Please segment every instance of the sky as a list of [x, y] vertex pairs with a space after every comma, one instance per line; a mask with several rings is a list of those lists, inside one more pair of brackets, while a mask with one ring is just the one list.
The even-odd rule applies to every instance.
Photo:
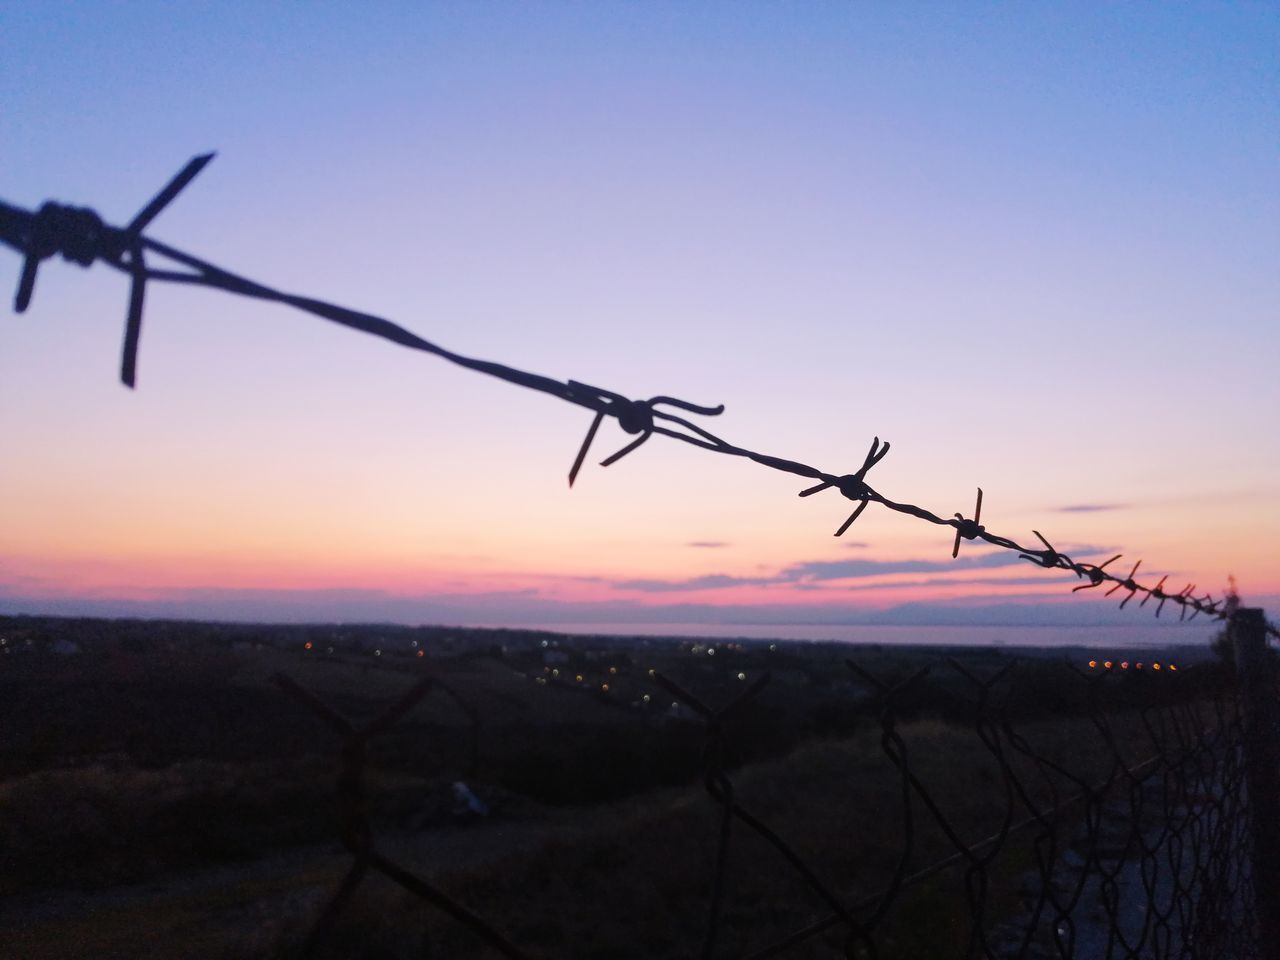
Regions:
[[[1272, 4], [254, 4], [9, 4], [0, 9], [0, 199], [32, 209], [47, 199], [86, 205], [122, 225], [195, 153], [219, 155], [148, 230], [150, 236], [271, 285], [377, 313], [458, 352], [639, 397], [663, 394], [727, 409], [704, 425], [732, 442], [843, 474], [858, 468], [873, 436], [893, 446], [867, 479], [886, 497], [968, 517], [980, 486], [988, 529], [1030, 544], [1037, 529], [1075, 559], [1116, 563], [1219, 595], [1233, 574], [1247, 603], [1280, 608], [1280, 378], [1280, 7]], [[571, 491], [565, 478], [591, 413], [290, 310], [195, 287], [149, 287], [135, 392], [117, 379], [127, 280], [102, 265], [87, 271], [59, 260], [43, 266], [29, 312], [0, 315], [0, 612], [510, 625], [681, 623], [693, 631], [732, 624], [1143, 623], [1151, 614], [1071, 591], [1075, 578], [969, 543], [953, 562], [950, 531], [872, 506], [842, 538], [832, 537], [851, 505], [833, 492], [801, 500], [796, 478], [658, 437], [607, 470], [589, 462]], [[596, 440], [596, 460], [629, 440], [611, 421]], [[0, 289], [15, 288], [21, 260], [0, 248]]]

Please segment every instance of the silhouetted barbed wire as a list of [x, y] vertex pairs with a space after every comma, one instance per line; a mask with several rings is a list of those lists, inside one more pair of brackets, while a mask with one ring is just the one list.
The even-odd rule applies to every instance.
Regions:
[[[213, 288], [260, 300], [285, 304], [316, 316], [594, 411], [595, 415], [568, 473], [573, 485], [604, 419], [611, 416], [632, 440], [600, 462], [603, 467], [615, 463], [657, 434], [717, 453], [747, 459], [774, 470], [817, 482], [798, 493], [805, 498], [832, 488], [857, 506], [834, 533], [841, 537], [871, 503], [955, 531], [952, 556], [957, 557], [962, 540], [978, 540], [1012, 552], [1039, 567], [1069, 571], [1086, 582], [1073, 588], [1073, 593], [1112, 584], [1105, 596], [1124, 590], [1120, 608], [1142, 593], [1141, 606], [1154, 599], [1157, 618], [1168, 601], [1178, 605], [1180, 621], [1203, 615], [1219, 620], [1229, 620], [1235, 597], [1196, 596], [1197, 585], [1191, 582], [1178, 590], [1165, 590], [1166, 576], [1150, 587], [1134, 580], [1141, 559], [1123, 576], [1106, 569], [1123, 555], [1098, 563], [1080, 562], [1057, 550], [1039, 531], [1032, 531], [1043, 548], [1030, 547], [990, 531], [980, 523], [983, 495], [980, 487], [972, 519], [958, 512], [948, 519], [916, 504], [895, 502], [866, 483], [867, 473], [886, 457], [891, 445], [875, 437], [861, 466], [853, 473], [835, 474], [805, 463], [740, 447], [663, 407], [700, 416], [718, 416], [724, 405], [700, 405], [660, 394], [641, 401], [575, 380], [561, 381], [499, 363], [464, 356], [433, 343], [384, 318], [310, 297], [281, 292], [143, 235], [150, 223], [213, 158], [212, 153], [195, 157], [123, 228], [107, 225], [94, 210], [49, 201], [33, 212], [0, 201], [0, 240], [25, 258], [13, 308], [22, 314], [31, 302], [40, 263], [56, 255], [87, 268], [98, 260], [131, 276], [121, 367], [121, 380], [134, 388], [146, 283], [159, 281]], [[189, 269], [156, 269], [146, 262], [150, 252]], [[1280, 638], [1280, 628], [1268, 623], [1268, 633]]]

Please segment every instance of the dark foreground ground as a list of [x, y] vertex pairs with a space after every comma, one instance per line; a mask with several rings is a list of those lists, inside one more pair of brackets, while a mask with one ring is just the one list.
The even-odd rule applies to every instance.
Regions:
[[[931, 668], [893, 702], [913, 774], [939, 798], [954, 828], [975, 839], [999, 830], [1009, 808], [996, 756], [975, 731], [979, 685], [1021, 654], [1020, 662], [990, 695], [1037, 747], [1085, 777], [1104, 771], [1108, 757], [1086, 712], [1089, 652], [851, 647], [833, 644], [586, 638], [531, 632], [335, 626], [291, 627], [0, 617], [0, 957], [295, 957], [351, 860], [339, 841], [339, 735], [273, 678], [282, 674], [359, 726], [428, 676], [434, 685], [394, 726], [369, 743], [366, 806], [377, 848], [487, 921], [533, 956], [658, 958], [697, 955], [705, 929], [721, 825], [702, 778], [718, 756], [741, 806], [777, 831], [811, 870], [851, 897], [877, 893], [899, 868], [908, 834], [912, 870], [955, 850], [919, 810], [908, 828], [899, 769], [883, 738], [881, 695], [846, 659], [889, 683]], [[366, 958], [496, 956], [464, 927], [382, 877], [372, 876], [345, 908], [318, 955]], [[739, 825], [725, 874], [722, 955], [743, 955], [829, 913], [821, 898], [768, 842]], [[962, 879], [943, 872], [902, 899], [899, 918], [880, 935], [883, 956], [943, 956], [967, 921]], [[1105, 705], [1137, 760], [1144, 740], [1134, 707], [1157, 702], [1179, 685], [1215, 681], [1200, 651], [1147, 652], [1142, 672], [1135, 661], [1104, 688]], [[724, 738], [712, 757], [704, 717], [663, 679], [715, 709], [755, 689], [724, 721]], [[1011, 888], [990, 893], [993, 914], [1016, 909], [1016, 881], [1031, 855], [1012, 852], [1002, 868]], [[840, 940], [816, 938], [788, 956], [831, 956]]]

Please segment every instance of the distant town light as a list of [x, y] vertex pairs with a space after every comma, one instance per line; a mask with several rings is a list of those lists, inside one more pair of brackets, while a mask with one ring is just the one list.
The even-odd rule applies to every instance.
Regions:
[[608, 668], [611, 675], [616, 675], [618, 671], [616, 667], [612, 666]]
[[769, 646], [769, 650], [772, 651], [776, 651], [777, 647], [775, 643], [771, 643]]
[[651, 678], [655, 677], [655, 673], [656, 673], [655, 669], [651, 668], [647, 672], [649, 677]]
[[304, 643], [304, 650], [310, 651], [313, 646], [312, 642], [308, 641]]
[[419, 646], [419, 642], [417, 640], [413, 640], [412, 642], [411, 640], [411, 645], [413, 648], [417, 648]]
[[376, 656], [380, 657], [382, 653], [383, 652], [379, 649], [375, 649], [374, 654]]
[[1121, 669], [1128, 669], [1129, 665], [1128, 661], [1122, 661], [1120, 664]]
[[1155, 662], [1152, 664], [1152, 668], [1157, 671], [1161, 669], [1161, 665], [1159, 662]]
[[1113, 662], [1109, 660], [1104, 661], [1104, 665], [1105, 669], [1110, 670], [1113, 666]]
[[419, 649], [416, 653], [417, 657], [421, 658], [425, 655], [423, 650]]
[[551, 673], [553, 677], [554, 677], [558, 678], [560, 674], [558, 668], [556, 669], [552, 669]]
[[737, 675], [737, 679], [740, 681], [744, 681], [746, 678], [746, 674], [743, 672], [739, 672]]
[[334, 652], [334, 647], [330, 646], [326, 648], [326, 653], [331, 654]]
[[606, 682], [601, 684], [601, 690], [606, 693], [609, 689], [609, 684]]
[[715, 648], [708, 648], [706, 653], [710, 656], [713, 656], [715, 652]]
[[1091, 669], [1096, 668], [1097, 664], [1097, 660], [1088, 660], [1088, 665]]
[[651, 696], [648, 694], [644, 694], [642, 698], [643, 702], [648, 703], [651, 701]]
[[1177, 669], [1176, 665], [1175, 665], [1171, 663], [1167, 666], [1170, 671], [1175, 671], [1175, 673]]
[[576, 682], [580, 683], [583, 682], [583, 675], [578, 674], [580, 675], [576, 675]]
[[1135, 669], [1141, 670], [1143, 667], [1143, 663], [1141, 662], [1136, 662], [1135, 665]]

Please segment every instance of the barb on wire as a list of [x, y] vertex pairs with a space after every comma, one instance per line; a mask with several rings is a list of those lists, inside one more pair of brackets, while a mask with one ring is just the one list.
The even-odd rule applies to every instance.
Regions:
[[26, 312], [33, 294], [39, 263], [57, 254], [86, 268], [99, 258], [129, 273], [132, 278], [122, 357], [121, 379], [129, 388], [135, 385], [137, 352], [146, 282], [148, 275], [144, 258], [142, 232], [177, 195], [213, 159], [214, 153], [194, 157], [123, 229], [107, 226], [92, 209], [66, 206], [48, 201], [17, 232], [9, 225], [19, 220], [6, 216], [5, 240], [25, 255], [14, 304], [15, 313]]
[[1074, 587], [1072, 592], [1095, 588], [1112, 578], [1105, 572], [1105, 568], [1116, 560], [1121, 559], [1122, 555], [1118, 554], [1099, 565], [1085, 564], [1079, 564], [1079, 572], [1089, 579], [1089, 583]]
[[891, 445], [886, 441], [882, 446], [879, 437], [875, 437], [863, 464], [857, 472], [836, 478], [829, 478], [800, 492], [799, 497], [807, 497], [834, 486], [847, 499], [857, 502], [858, 506], [836, 531], [834, 536], [841, 537], [861, 514], [871, 500], [876, 496], [873, 490], [864, 482], [866, 474], [888, 454]]
[[[1229, 615], [1208, 598], [1198, 600], [1189, 593], [1170, 594], [1138, 584], [1131, 575], [1122, 578], [1104, 569], [1117, 557], [1100, 564], [1078, 563], [1057, 551], [1041, 533], [1033, 531], [1045, 549], [1035, 549], [989, 531], [981, 523], [982, 491], [980, 487], [973, 518], [944, 518], [923, 507], [891, 500], [865, 482], [868, 472], [886, 456], [890, 445], [875, 438], [861, 467], [853, 473], [831, 473], [808, 464], [734, 445], [664, 407], [700, 416], [719, 416], [724, 405], [704, 406], [660, 395], [641, 401], [575, 380], [562, 381], [498, 363], [464, 356], [433, 343], [384, 318], [310, 297], [283, 292], [236, 274], [144, 235], [151, 222], [212, 159], [212, 153], [194, 157], [123, 229], [108, 225], [92, 210], [49, 202], [34, 212], [0, 201], [0, 241], [25, 258], [15, 298], [15, 311], [25, 312], [31, 300], [39, 264], [56, 254], [87, 268], [98, 260], [129, 275], [131, 284], [121, 367], [121, 381], [134, 387], [146, 283], [156, 281], [205, 287], [255, 299], [283, 304], [344, 326], [593, 411], [594, 416], [569, 472], [569, 485], [573, 486], [603, 420], [612, 416], [631, 440], [600, 463], [607, 467], [640, 447], [656, 434], [720, 454], [746, 459], [771, 469], [817, 482], [799, 493], [803, 498], [832, 487], [858, 505], [834, 534], [841, 537], [871, 503], [955, 531], [952, 556], [957, 557], [961, 540], [970, 539], [1012, 551], [1044, 568], [1067, 570], [1090, 581], [1074, 588], [1073, 592], [1111, 583], [1128, 591], [1122, 607], [1139, 592], [1158, 598], [1157, 615], [1167, 599], [1181, 606], [1180, 620], [1202, 614], [1224, 621]], [[157, 269], [148, 262], [147, 255], [163, 258], [179, 268]]]
[[1188, 605], [1193, 592], [1196, 586], [1195, 584], [1189, 584], [1177, 595], [1171, 598], [1181, 606], [1179, 621], [1185, 620]]
[[601, 462], [599, 466], [606, 467], [618, 461], [648, 440], [655, 431], [655, 418], [676, 423], [709, 441], [717, 439], [685, 419], [654, 409], [659, 405], [666, 405], [702, 415], [713, 416], [723, 413], [724, 405], [712, 407], [696, 405], [670, 397], [660, 396], [644, 400], [630, 400], [623, 396], [606, 390], [570, 380], [567, 385], [575, 398], [588, 398], [593, 403], [605, 403], [606, 407], [598, 408], [569, 473], [569, 485], [572, 487], [598, 429], [606, 415], [613, 415], [618, 419], [619, 425], [625, 433], [640, 436]]
[[1164, 574], [1154, 587], [1150, 588], [1138, 606], [1144, 607], [1150, 599], [1155, 598], [1159, 600], [1155, 614], [1158, 618], [1168, 597], [1163, 591], [1163, 586], [1169, 576]]
[[1078, 577], [1082, 575], [1070, 557], [1057, 551], [1053, 546], [1039, 531], [1033, 530], [1033, 534], [1038, 538], [1045, 547], [1044, 551], [1034, 551], [1020, 552], [1020, 557], [1043, 567], [1051, 569], [1060, 568], [1072, 570]]
[[985, 532], [985, 528], [979, 523], [983, 498], [983, 489], [978, 488], [973, 520], [965, 519], [960, 513], [956, 513], [954, 524], [956, 531], [952, 555], [953, 559], [957, 557], [962, 538], [972, 540], [980, 536]]
[[1120, 604], [1121, 610], [1132, 599], [1141, 588], [1133, 579], [1142, 562], [1141, 558], [1134, 565], [1132, 569], [1123, 581], [1116, 582], [1103, 596], [1110, 596], [1118, 590], [1123, 588], [1129, 591]]

